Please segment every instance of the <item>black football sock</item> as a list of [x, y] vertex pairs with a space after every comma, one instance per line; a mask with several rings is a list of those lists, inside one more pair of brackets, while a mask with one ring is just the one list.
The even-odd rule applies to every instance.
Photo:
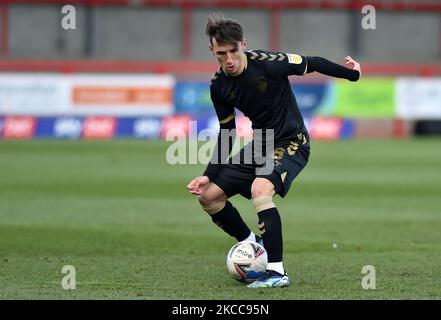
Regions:
[[266, 250], [268, 255], [268, 262], [282, 262], [283, 249], [282, 228], [281, 219], [278, 211], [276, 207], [274, 207], [258, 212], [259, 222], [259, 229]]
[[225, 207], [220, 211], [210, 216], [215, 224], [216, 224], [231, 236], [235, 238], [239, 241], [243, 241], [250, 235], [251, 231], [244, 221], [235, 207], [227, 200]]

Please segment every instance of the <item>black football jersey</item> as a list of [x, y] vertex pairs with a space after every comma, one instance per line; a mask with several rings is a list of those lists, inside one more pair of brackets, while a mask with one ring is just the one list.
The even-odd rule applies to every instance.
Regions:
[[287, 140], [303, 133], [310, 140], [289, 81], [288, 76], [293, 75], [304, 75], [307, 71], [307, 57], [295, 54], [258, 50], [246, 51], [245, 70], [239, 76], [230, 76], [220, 68], [213, 77], [210, 87], [211, 97], [220, 123], [224, 124], [234, 119], [235, 107], [251, 120], [253, 129], [274, 129], [274, 138], [275, 142]]

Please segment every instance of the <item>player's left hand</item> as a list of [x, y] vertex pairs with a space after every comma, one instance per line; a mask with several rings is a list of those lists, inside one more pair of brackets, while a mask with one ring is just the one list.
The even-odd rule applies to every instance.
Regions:
[[359, 63], [350, 57], [351, 56], [345, 56], [346, 64], [354, 70], [360, 71], [359, 72], [361, 77], [361, 67], [360, 63]]

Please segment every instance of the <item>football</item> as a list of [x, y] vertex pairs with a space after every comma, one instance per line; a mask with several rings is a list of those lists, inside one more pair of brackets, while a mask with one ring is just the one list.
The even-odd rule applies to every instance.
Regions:
[[256, 242], [247, 240], [235, 244], [228, 253], [226, 261], [227, 269], [230, 276], [239, 281], [248, 283], [252, 282], [262, 275], [263, 275], [266, 269], [268, 261], [267, 253], [264, 247]]

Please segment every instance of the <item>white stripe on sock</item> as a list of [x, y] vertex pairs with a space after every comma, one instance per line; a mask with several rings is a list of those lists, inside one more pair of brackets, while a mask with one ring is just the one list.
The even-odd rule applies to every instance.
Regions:
[[283, 266], [283, 262], [271, 262], [273, 263], [268, 263], [267, 268], [268, 270], [272, 270], [277, 272], [283, 275], [285, 274], [284, 268]]
[[250, 235], [244, 240], [247, 240], [256, 242], [256, 238], [255, 234], [251, 231]]

